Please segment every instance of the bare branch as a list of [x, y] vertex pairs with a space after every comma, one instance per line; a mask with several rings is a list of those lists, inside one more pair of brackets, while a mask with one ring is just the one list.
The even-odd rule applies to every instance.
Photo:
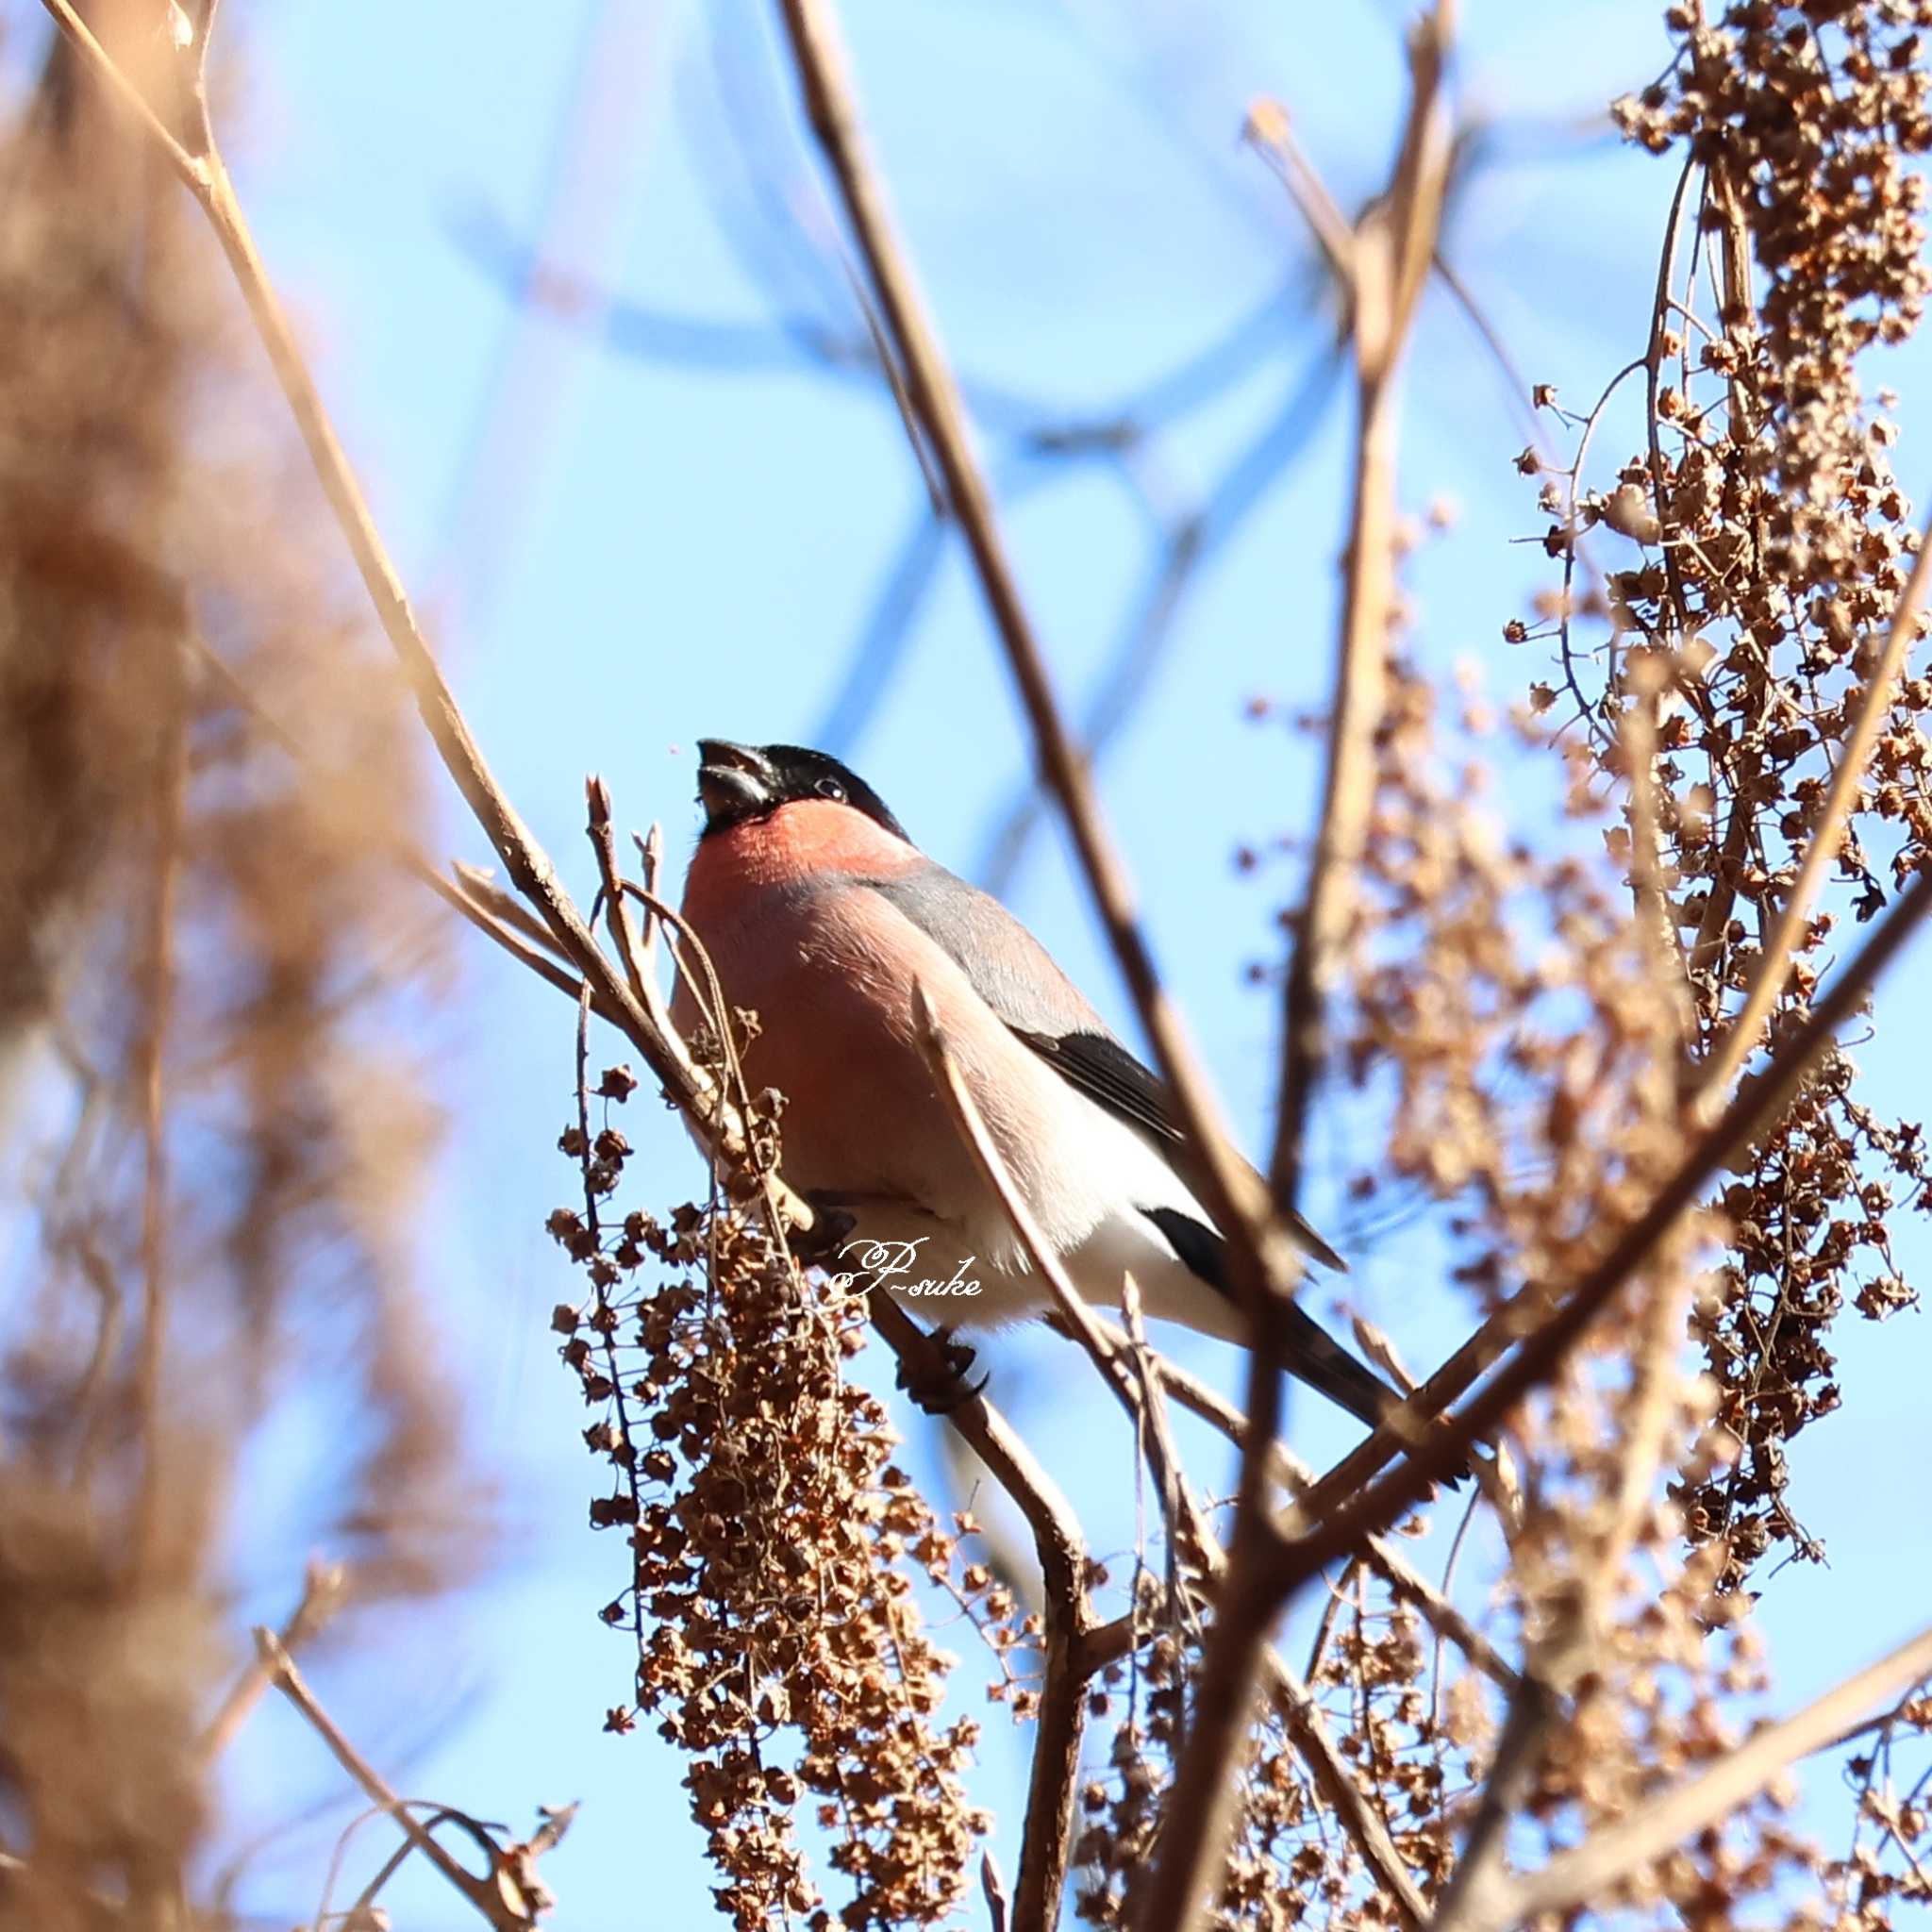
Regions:
[[989, 1911], [989, 1932], [1009, 1932], [1011, 1904], [1002, 1874], [990, 1849], [982, 1855], [980, 1871], [982, 1890]]
[[1584, 1843], [1552, 1860], [1544, 1869], [1500, 1894], [1480, 1923], [1496, 1928], [1548, 1913], [1561, 1913], [1602, 1897], [1608, 1889], [1687, 1839], [1717, 1823], [1771, 1782], [1786, 1766], [1838, 1737], [1859, 1710], [1932, 1672], [1932, 1629], [1927, 1629], [1789, 1718], [1759, 1732], [1708, 1770], [1657, 1797], [1629, 1817], [1594, 1832]]
[[[1130, 1419], [1138, 1424], [1141, 1418], [1141, 1396], [1126, 1343], [1113, 1339], [1083, 1300], [1024, 1197], [1020, 1193], [986, 1125], [923, 988], [914, 982], [913, 1009], [920, 1043], [960, 1133], [989, 1184], [999, 1199], [1033, 1269], [1048, 1286], [1062, 1318]], [[1178, 1486], [1179, 1470], [1165, 1457], [1163, 1439], [1148, 1442], [1150, 1466], [1165, 1501], [1171, 1507]]]
[[1357, 234], [1296, 139], [1290, 111], [1277, 101], [1262, 99], [1250, 105], [1241, 134], [1282, 184], [1302, 215], [1338, 283], [1353, 297]]
[[[302, 1594], [276, 1640], [284, 1653], [291, 1656], [311, 1641], [341, 1609], [348, 1595], [348, 1574], [342, 1564], [312, 1558], [307, 1566]], [[227, 1748], [274, 1680], [274, 1667], [258, 1645], [257, 1656], [232, 1688], [199, 1740], [203, 1760], [210, 1762]]]
[[160, 724], [155, 773], [154, 821], [157, 848], [149, 912], [145, 970], [146, 1021], [140, 1051], [143, 1161], [142, 1217], [142, 1318], [133, 1400], [142, 1461], [131, 1542], [136, 1574], [145, 1574], [156, 1559], [165, 1474], [159, 1396], [166, 1351], [169, 1174], [164, 1114], [167, 1043], [175, 996], [175, 922], [180, 877], [187, 774], [186, 695], [177, 657], [169, 653], [162, 685], [166, 712]]
[[639, 936], [623, 886], [611, 818], [609, 788], [600, 776], [592, 776], [585, 782], [589, 815], [588, 831], [598, 862], [607, 926], [633, 995], [641, 1007], [648, 1007], [649, 993], [641, 962]]
[[[1022, 1924], [1052, 1925], [1058, 1916], [1071, 1840], [1087, 1680], [1098, 1664], [1082, 1641], [1092, 1624], [1083, 1584], [1078, 1595], [1067, 1598], [1049, 1590], [1046, 1599], [1046, 1674], [1018, 1888], [1018, 1906]], [[913, 1008], [921, 1046], [954, 1115], [956, 1124], [1008, 1217], [1033, 1268], [1048, 1285], [1061, 1312], [1113, 1393], [1137, 1424], [1141, 1420], [1141, 1395], [1125, 1348], [1113, 1346], [1081, 1299], [1007, 1169], [964, 1081], [922, 985], [914, 983]], [[1167, 1508], [1171, 1541], [1181, 1504], [1179, 1470], [1166, 1457], [1170, 1443], [1164, 1431], [1148, 1431], [1148, 1458]], [[1043, 1789], [1041, 1779], [1049, 1771], [1062, 1781], [1058, 1790]], [[1056, 1747], [1049, 1757], [1049, 1719]]]
[[[1037, 1720], [1015, 1907], [1020, 1926], [1047, 1926], [1055, 1924], [1069, 1865], [1089, 1677], [1109, 1657], [1090, 1648], [1090, 1636], [1098, 1627], [1088, 1591], [1088, 1557], [1077, 1519], [1058, 1488], [1014, 1430], [981, 1394], [947, 1413], [947, 1421], [1012, 1499], [1032, 1529], [1042, 1574], [1044, 1680]], [[880, 1335], [915, 1374], [930, 1377], [943, 1369], [941, 1352], [886, 1290], [875, 1288], [868, 1293], [873, 1324]]]
[[255, 1640], [273, 1682], [310, 1724], [344, 1770], [377, 1807], [389, 1815], [424, 1857], [499, 1932], [524, 1932], [536, 1922], [532, 1912], [512, 1905], [495, 1880], [482, 1880], [462, 1867], [358, 1752], [320, 1706], [276, 1636], [264, 1626], [256, 1629]]
[[[1514, 1687], [1519, 1674], [1458, 1607], [1409, 1563], [1395, 1541], [1377, 1535], [1365, 1541], [1363, 1557], [1398, 1599], [1411, 1606], [1439, 1632], [1460, 1648], [1477, 1669], [1507, 1691]], [[1215, 1428], [1238, 1447], [1245, 1445], [1248, 1430], [1241, 1411], [1208, 1386], [1163, 1356], [1150, 1350], [1152, 1365], [1164, 1390], [1177, 1404]], [[1305, 1499], [1317, 1481], [1313, 1471], [1278, 1439], [1270, 1450], [1270, 1476], [1297, 1498]]]

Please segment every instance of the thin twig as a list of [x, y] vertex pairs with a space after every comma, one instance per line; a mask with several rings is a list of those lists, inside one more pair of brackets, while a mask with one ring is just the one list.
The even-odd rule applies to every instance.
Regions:
[[[661, 825], [655, 821], [641, 839], [636, 839], [644, 891], [654, 897], [658, 893], [664, 844]], [[657, 985], [657, 961], [659, 924], [655, 915], [647, 911], [642, 929], [640, 952], [640, 963], [647, 983]]]
[[[1363, 1557], [1399, 1600], [1410, 1606], [1438, 1631], [1463, 1651], [1472, 1664], [1506, 1690], [1512, 1689], [1519, 1674], [1455, 1603], [1410, 1564], [1393, 1541], [1377, 1535], [1365, 1541]], [[1166, 1357], [1152, 1352], [1152, 1365], [1167, 1393], [1181, 1407], [1207, 1423], [1240, 1448], [1248, 1437], [1245, 1420], [1232, 1403]], [[1296, 1497], [1306, 1497], [1316, 1482], [1315, 1473], [1279, 1440], [1270, 1447], [1271, 1476]]]
[[982, 1894], [988, 1907], [989, 1918], [989, 1932], [1009, 1932], [1011, 1902], [1006, 1888], [1004, 1877], [991, 1850], [982, 1853], [980, 1871]]
[[448, 1880], [498, 1932], [523, 1932], [536, 1922], [527, 1912], [514, 1909], [492, 1880], [480, 1879], [466, 1870], [417, 1820], [409, 1808], [358, 1752], [320, 1706], [289, 1654], [273, 1632], [260, 1625], [253, 1635], [274, 1684], [310, 1724], [344, 1770], [376, 1806], [381, 1807], [444, 1878]]
[[[343, 1564], [312, 1558], [307, 1566], [301, 1597], [276, 1638], [283, 1652], [291, 1656], [309, 1643], [341, 1609], [348, 1595], [348, 1574]], [[258, 1646], [257, 1654], [231, 1690], [198, 1741], [198, 1754], [204, 1762], [210, 1762], [227, 1748], [274, 1680], [274, 1669]]]
[[1181, 1547], [1188, 1531], [1190, 1499], [1182, 1492], [1182, 1468], [1172, 1432], [1154, 1353], [1145, 1335], [1139, 1287], [1131, 1274], [1124, 1274], [1121, 1301], [1126, 1359], [1133, 1373], [1137, 1398], [1134, 1415], [1141, 1457], [1160, 1487], [1167, 1579], [1171, 1593], [1178, 1589], [1181, 1560], [1198, 1561], [1198, 1552]]
[[[1097, 1626], [1088, 1589], [1089, 1560], [1077, 1519], [1056, 1485], [1017, 1433], [981, 1394], [948, 1411], [947, 1421], [1017, 1505], [1032, 1530], [1042, 1575], [1044, 1682], [1038, 1711], [1015, 1903], [1016, 1923], [1024, 1928], [1054, 1925], [1069, 1866], [1089, 1678], [1108, 1657], [1090, 1652], [1089, 1639]], [[882, 1287], [872, 1289], [868, 1300], [874, 1327], [914, 1375], [931, 1376], [945, 1370], [945, 1359], [933, 1341]]]
[[1274, 1649], [1264, 1652], [1265, 1675], [1282, 1709], [1285, 1725], [1318, 1790], [1335, 1809], [1351, 1840], [1361, 1853], [1375, 1882], [1390, 1894], [1404, 1923], [1413, 1929], [1424, 1925], [1429, 1919], [1428, 1907], [1412, 1880], [1390, 1834], [1387, 1822], [1357, 1781], [1330, 1737], [1312, 1691]]
[[[1050, 1926], [1058, 1921], [1068, 1863], [1079, 1768], [1079, 1740], [1085, 1718], [1085, 1685], [1095, 1665], [1082, 1643], [1091, 1611], [1083, 1591], [1072, 1596], [1049, 1590], [1045, 1598], [1046, 1671], [1016, 1900], [1022, 1925]], [[1126, 1350], [1110, 1345], [1071, 1281], [993, 1143], [921, 984], [914, 982], [913, 1011], [918, 1040], [961, 1136], [1001, 1204], [1030, 1264], [1049, 1288], [1064, 1318], [1131, 1419], [1141, 1421], [1140, 1395]], [[1148, 1457], [1166, 1503], [1179, 1510], [1179, 1471], [1165, 1458], [1170, 1440], [1148, 1433]], [[1168, 1532], [1171, 1543], [1176, 1531], [1171, 1515]], [[1043, 1787], [1048, 1774], [1061, 1782]]]
[[601, 776], [593, 775], [587, 779], [588, 834], [598, 862], [607, 926], [633, 995], [641, 1007], [647, 1007], [649, 996], [642, 967], [640, 938], [623, 885], [616, 848], [608, 787]]
[[[1138, 1424], [1142, 1417], [1141, 1392], [1125, 1339], [1117, 1341], [1099, 1322], [1079, 1292], [1015, 1183], [988, 1129], [922, 984], [914, 982], [912, 1003], [918, 1041], [961, 1135], [986, 1180], [1001, 1203], [1031, 1267], [1048, 1288], [1063, 1320], [1131, 1421]], [[1179, 1479], [1178, 1469], [1167, 1458], [1165, 1438], [1148, 1444], [1150, 1465], [1164, 1499], [1171, 1504]]]
[[[1276, 1700], [1288, 1734], [1318, 1790], [1329, 1804], [1377, 1885], [1390, 1895], [1405, 1924], [1413, 1929], [1424, 1925], [1428, 1910], [1394, 1843], [1385, 1817], [1363, 1789], [1329, 1735], [1310, 1688], [1265, 1641], [1260, 1647], [1257, 1670], [1262, 1690]], [[1189, 1498], [1187, 1534], [1198, 1552], [1219, 1616], [1224, 1615], [1229, 1599], [1231, 1560]], [[1195, 1698], [1195, 1728], [1199, 1728], [1200, 1694]], [[1141, 1923], [1151, 1927], [1164, 1922], [1148, 1917]], [[1175, 1817], [1170, 1791], [1168, 1819]], [[1228, 1784], [1239, 1784], [1230, 1765]]]
[[1277, 101], [1262, 100], [1250, 106], [1241, 135], [1275, 175], [1300, 212], [1338, 284], [1348, 298], [1353, 299], [1357, 235], [1296, 138], [1289, 110]]
[[513, 894], [497, 886], [490, 870], [458, 859], [450, 861], [450, 871], [461, 891], [491, 916], [555, 958], [567, 961], [551, 931]]

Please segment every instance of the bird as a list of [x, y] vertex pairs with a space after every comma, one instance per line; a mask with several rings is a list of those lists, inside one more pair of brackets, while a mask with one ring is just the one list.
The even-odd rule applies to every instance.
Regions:
[[[944, 1330], [997, 1328], [1047, 1312], [1054, 1302], [959, 1129], [922, 1046], [916, 986], [929, 1005], [1005, 1167], [1081, 1297], [1099, 1308], [1119, 1307], [1124, 1272], [1132, 1273], [1145, 1314], [1244, 1345], [1252, 1335], [1231, 1282], [1225, 1241], [1188, 1177], [1190, 1152], [1165, 1087], [1118, 1039], [1031, 932], [1002, 904], [924, 855], [872, 787], [833, 756], [805, 746], [698, 741], [702, 827], [687, 874], [680, 913], [709, 956], [727, 1006], [757, 1013], [740, 1055], [749, 1092], [778, 1091], [782, 1172], [843, 1238], [842, 1252]], [[1402, 1398], [1290, 1298], [1274, 1304], [1282, 1362], [1291, 1374], [1373, 1428]], [[1334, 1270], [1346, 1263], [1308, 1224], [1291, 1214], [1287, 1225], [1306, 1256]], [[688, 1036], [702, 1013], [690, 974], [680, 974], [672, 1018]], [[973, 1353], [961, 1345], [952, 1361], [962, 1372]]]

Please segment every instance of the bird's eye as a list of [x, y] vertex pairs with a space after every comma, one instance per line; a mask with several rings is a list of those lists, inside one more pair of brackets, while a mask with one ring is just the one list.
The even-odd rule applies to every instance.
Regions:
[[827, 776], [820, 779], [815, 786], [815, 791], [820, 797], [836, 802], [844, 802], [847, 796], [845, 788], [838, 779]]

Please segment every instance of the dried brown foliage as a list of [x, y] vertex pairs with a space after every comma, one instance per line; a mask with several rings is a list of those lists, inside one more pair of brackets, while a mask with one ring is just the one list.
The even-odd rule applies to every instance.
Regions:
[[[131, 1914], [184, 1909], [209, 1798], [201, 1731], [250, 1648], [232, 1615], [230, 1491], [260, 1422], [278, 1404], [325, 1391], [356, 1420], [335, 1459], [310, 1472], [302, 1523], [351, 1564], [364, 1601], [439, 1590], [474, 1564], [482, 1547], [455, 1476], [459, 1442], [425, 1374], [406, 1227], [437, 1136], [400, 1004], [441, 953], [391, 856], [421, 792], [405, 724], [315, 525], [316, 495], [286, 436], [258, 411], [258, 366], [192, 217], [153, 153], [57, 42], [36, 93], [0, 138], [0, 916], [10, 938], [0, 972], [0, 1041], [14, 1225], [0, 1374], [0, 1796], [6, 1818], [0, 1919], [46, 1932]], [[308, 765], [296, 771], [255, 708], [309, 721]], [[152, 28], [125, 8], [103, 15], [139, 58]]]
[[[585, 1442], [613, 1468], [613, 1492], [591, 1503], [591, 1524], [626, 1532], [633, 1579], [602, 1616], [637, 1636], [635, 1703], [611, 1709], [606, 1728], [627, 1731], [644, 1717], [692, 1760], [684, 1779], [721, 1883], [719, 1908], [745, 1930], [795, 1916], [810, 1926], [830, 1923], [793, 1825], [800, 1807], [812, 1807], [848, 1890], [838, 1922], [854, 1927], [924, 1925], [950, 1919], [967, 1889], [976, 1840], [988, 1827], [964, 1788], [976, 1724], [939, 1722], [951, 1661], [930, 1644], [912, 1579], [951, 1580], [956, 1543], [891, 1457], [896, 1441], [881, 1404], [841, 1373], [862, 1341], [863, 1303], [812, 1291], [755, 1213], [756, 1187], [724, 1183], [709, 1207], [683, 1206], [662, 1221], [635, 1209], [607, 1226], [604, 1204], [620, 1184], [628, 1148], [608, 1124], [588, 1140], [589, 1098], [581, 1124], [565, 1130], [562, 1150], [582, 1163], [585, 1208], [554, 1213], [549, 1229], [591, 1278], [586, 1304], [558, 1306], [554, 1320], [594, 1417]], [[596, 1089], [606, 1113], [635, 1085], [625, 1069], [607, 1073]], [[753, 1143], [766, 1164], [776, 1149], [766, 1122]]]
[[[1691, 1060], [1720, 1056], [1759, 974], [1780, 974], [1762, 1041], [1773, 1047], [1801, 1024], [1844, 918], [1867, 921], [1932, 858], [1927, 679], [1907, 670], [1886, 693], [1879, 733], [1843, 825], [1828, 903], [1805, 908], [1789, 973], [1767, 952], [1807, 849], [1826, 824], [1825, 802], [1919, 543], [1888, 456], [1897, 425], [1866, 407], [1859, 360], [1874, 344], [1901, 341], [1920, 321], [1925, 291], [1924, 177], [1912, 165], [1932, 142], [1932, 81], [1919, 54], [1924, 7], [1739, 5], [1707, 20], [1701, 8], [1672, 8], [1673, 62], [1659, 82], [1615, 106], [1624, 134], [1656, 154], [1687, 154], [1659, 272], [1648, 359], [1647, 441], [1605, 492], [1580, 488], [1581, 465], [1610, 392], [1586, 421], [1576, 466], [1544, 491], [1560, 515], [1546, 546], [1565, 560], [1565, 590], [1552, 601], [1564, 674], [1599, 767], [1615, 780], [1630, 772], [1623, 719], [1654, 714], [1657, 871], [1692, 1013]], [[1923, 1128], [1884, 1121], [1856, 1098], [1852, 1061], [1839, 1053], [1819, 1065], [1797, 1105], [1723, 1191], [1730, 1249], [1698, 1311], [1700, 1337], [1740, 1456], [1688, 1496], [1692, 1535], [1724, 1538], [1733, 1586], [1771, 1549], [1817, 1558], [1823, 1547], [1790, 1510], [1787, 1444], [1841, 1400], [1827, 1332], [1846, 1305], [1880, 1321], [1915, 1302], [1891, 1250], [1887, 1214], [1926, 1206]], [[1574, 634], [1571, 603], [1578, 543], [1597, 525], [1645, 546], [1642, 562], [1607, 575], [1610, 643], [1586, 654]]]

